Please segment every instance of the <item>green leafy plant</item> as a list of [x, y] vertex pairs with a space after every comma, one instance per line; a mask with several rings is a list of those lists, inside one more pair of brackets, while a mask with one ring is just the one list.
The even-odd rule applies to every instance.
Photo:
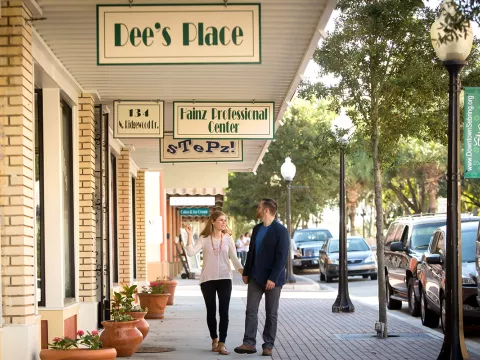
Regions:
[[126, 311], [123, 294], [118, 292], [114, 292], [114, 297], [111, 304], [111, 316], [113, 321], [116, 322], [123, 322], [136, 320], [131, 316], [127, 314], [126, 315]]
[[123, 287], [123, 291], [120, 293], [123, 297], [121, 301], [122, 305], [125, 310], [125, 312], [145, 312], [148, 310], [141, 308], [138, 304], [134, 304], [135, 300], [134, 296], [137, 292], [137, 285], [127, 286], [129, 285], [124, 285]]
[[55, 337], [52, 344], [48, 344], [49, 347], [54, 350], [67, 350], [73, 348], [78, 348], [81, 344], [85, 349], [96, 350], [102, 348], [102, 343], [101, 343], [98, 331], [94, 330], [86, 333], [82, 330], [77, 331], [77, 338], [73, 339], [66, 337], [61, 338], [59, 337]]

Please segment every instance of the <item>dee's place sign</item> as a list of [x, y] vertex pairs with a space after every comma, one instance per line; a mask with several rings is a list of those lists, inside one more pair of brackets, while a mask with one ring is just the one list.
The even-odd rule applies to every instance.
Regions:
[[274, 102], [247, 102], [187, 102], [173, 101], [173, 137], [176, 139], [183, 139], [187, 138], [194, 139], [265, 139], [269, 140], [274, 138]]
[[261, 33], [260, 4], [242, 4], [214, 5], [210, 4], [198, 5], [178, 4], [126, 5], [97, 5], [97, 65], [179, 64], [220, 63], [261, 63]]

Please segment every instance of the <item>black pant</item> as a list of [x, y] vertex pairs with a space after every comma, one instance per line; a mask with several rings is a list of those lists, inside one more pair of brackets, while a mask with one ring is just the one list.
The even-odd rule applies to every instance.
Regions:
[[232, 281], [229, 279], [223, 279], [221, 280], [213, 280], [202, 283], [201, 286], [202, 293], [204, 298], [207, 310], [207, 324], [209, 329], [210, 335], [212, 339], [218, 338], [217, 332], [216, 309], [216, 295], [218, 292], [219, 306], [219, 313], [220, 317], [219, 328], [220, 335], [219, 342], [225, 342], [227, 335], [229, 316], [229, 306], [232, 289]]

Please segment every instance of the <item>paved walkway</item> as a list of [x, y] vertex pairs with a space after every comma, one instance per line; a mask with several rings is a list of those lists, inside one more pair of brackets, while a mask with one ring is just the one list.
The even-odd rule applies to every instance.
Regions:
[[[330, 309], [337, 294], [327, 287], [320, 287], [304, 278], [298, 278], [295, 291], [288, 287], [282, 291], [277, 338], [273, 359], [329, 359], [383, 359], [401, 360], [412, 359], [436, 359], [442, 344], [442, 337], [423, 328], [413, 326], [408, 322], [393, 316], [389, 316], [389, 332], [400, 337], [385, 339], [375, 339], [374, 323], [377, 319], [378, 311], [374, 306], [362, 303], [360, 299], [352, 298], [356, 309], [354, 314], [333, 314]], [[173, 351], [160, 353], [137, 353], [130, 359], [168, 359], [197, 360], [226, 358], [210, 351], [210, 342], [205, 317], [204, 303], [198, 284], [198, 280], [180, 280], [176, 292], [175, 305], [167, 307], [165, 320], [149, 320], [151, 330], [141, 347], [168, 347]], [[240, 277], [235, 277], [230, 310], [230, 321], [227, 347], [232, 353], [229, 358], [236, 359], [261, 359], [261, 336], [264, 320], [264, 311], [260, 312], [259, 333], [257, 337], [257, 347], [259, 353], [252, 355], [241, 355], [233, 353], [233, 348], [241, 344], [243, 336], [246, 293], [246, 286], [242, 285]], [[472, 360], [480, 360], [480, 353], [478, 349], [469, 349]]]

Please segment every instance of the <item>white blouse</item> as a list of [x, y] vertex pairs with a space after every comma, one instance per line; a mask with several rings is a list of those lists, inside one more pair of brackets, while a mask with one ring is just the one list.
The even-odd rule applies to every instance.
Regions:
[[[186, 254], [191, 257], [197, 254], [201, 250], [203, 250], [203, 266], [200, 278], [200, 283], [213, 280], [228, 279], [232, 279], [232, 275], [230, 261], [232, 262], [236, 271], [243, 268], [236, 255], [236, 249], [233, 238], [227, 234], [223, 235], [222, 247], [218, 256], [213, 252], [211, 236], [205, 237], [200, 237], [197, 241], [194, 246], [190, 245], [185, 247]], [[213, 242], [213, 245], [217, 250], [220, 246], [220, 240], [216, 238]]]

